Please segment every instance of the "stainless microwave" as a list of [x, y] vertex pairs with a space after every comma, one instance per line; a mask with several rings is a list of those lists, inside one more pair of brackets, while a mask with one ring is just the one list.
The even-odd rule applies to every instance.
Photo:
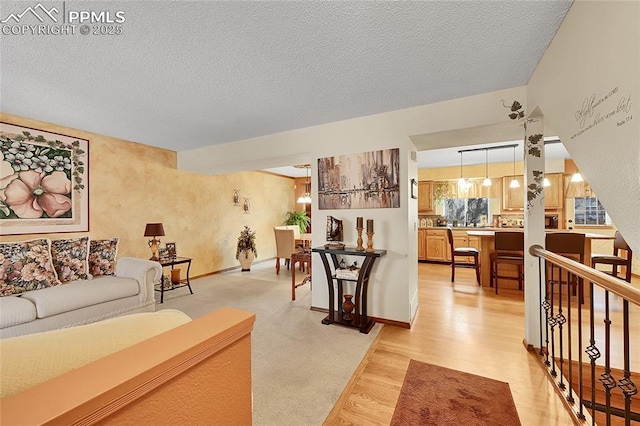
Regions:
[[559, 224], [558, 215], [545, 215], [544, 224], [545, 222], [545, 229], [558, 229]]

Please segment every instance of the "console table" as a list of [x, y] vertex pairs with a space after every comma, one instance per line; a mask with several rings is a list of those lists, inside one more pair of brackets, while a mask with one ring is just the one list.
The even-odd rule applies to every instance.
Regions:
[[[368, 334], [374, 324], [374, 320], [368, 317], [367, 308], [367, 294], [370, 274], [375, 260], [386, 254], [386, 250], [375, 250], [371, 252], [363, 251], [358, 251], [354, 248], [350, 247], [338, 249], [320, 247], [311, 249], [320, 255], [325, 270], [329, 294], [329, 315], [322, 320], [322, 324], [338, 324], [359, 329], [361, 333]], [[336, 271], [339, 267], [338, 255], [355, 256], [364, 257], [357, 279], [343, 278], [336, 278]], [[356, 282], [355, 294], [353, 298], [354, 312], [351, 319], [344, 319], [345, 313], [343, 308], [344, 282]], [[337, 311], [333, 282], [337, 281]], [[331, 259], [331, 265], [328, 259], [328, 255]]]
[[193, 292], [190, 285], [189, 274], [192, 259], [184, 257], [178, 257], [171, 259], [162, 259], [158, 260], [158, 261], [162, 267], [169, 267], [172, 271], [176, 265], [183, 264], [187, 264], [186, 279], [183, 279], [178, 282], [174, 283], [170, 278], [169, 280], [172, 287], [165, 288], [165, 281], [164, 274], [163, 272], [159, 288], [155, 288], [155, 291], [160, 291], [161, 295], [160, 303], [163, 303], [164, 292], [187, 286], [191, 294], [193, 294]]

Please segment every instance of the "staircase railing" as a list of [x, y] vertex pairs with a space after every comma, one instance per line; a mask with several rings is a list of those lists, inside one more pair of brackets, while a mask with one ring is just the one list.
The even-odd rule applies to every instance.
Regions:
[[[529, 250], [530, 254], [539, 258], [540, 284], [540, 357], [557, 387], [571, 406], [579, 422], [586, 423], [585, 409], [590, 416], [590, 423], [622, 424], [629, 425], [640, 420], [640, 400], [633, 378], [637, 380], [639, 371], [637, 363], [640, 346], [638, 322], [632, 323], [630, 312], [632, 308], [637, 319], [640, 308], [640, 290], [634, 288], [627, 282], [549, 251], [538, 245], [532, 245]], [[631, 331], [635, 340], [630, 338]]]

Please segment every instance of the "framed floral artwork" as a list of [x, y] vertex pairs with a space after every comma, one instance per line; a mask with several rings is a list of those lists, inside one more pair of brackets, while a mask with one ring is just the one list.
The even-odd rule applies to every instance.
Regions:
[[89, 153], [88, 140], [0, 122], [0, 235], [77, 232], [87, 232], [89, 228], [89, 185], [88, 181]]

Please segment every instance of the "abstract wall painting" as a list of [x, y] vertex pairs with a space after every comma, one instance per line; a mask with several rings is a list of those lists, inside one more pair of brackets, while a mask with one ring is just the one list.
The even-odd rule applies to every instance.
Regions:
[[318, 206], [319, 210], [342, 209], [395, 208], [400, 207], [399, 177], [399, 148], [322, 158], [318, 159]]
[[89, 228], [89, 163], [88, 140], [0, 122], [0, 235], [77, 232], [87, 232]]

